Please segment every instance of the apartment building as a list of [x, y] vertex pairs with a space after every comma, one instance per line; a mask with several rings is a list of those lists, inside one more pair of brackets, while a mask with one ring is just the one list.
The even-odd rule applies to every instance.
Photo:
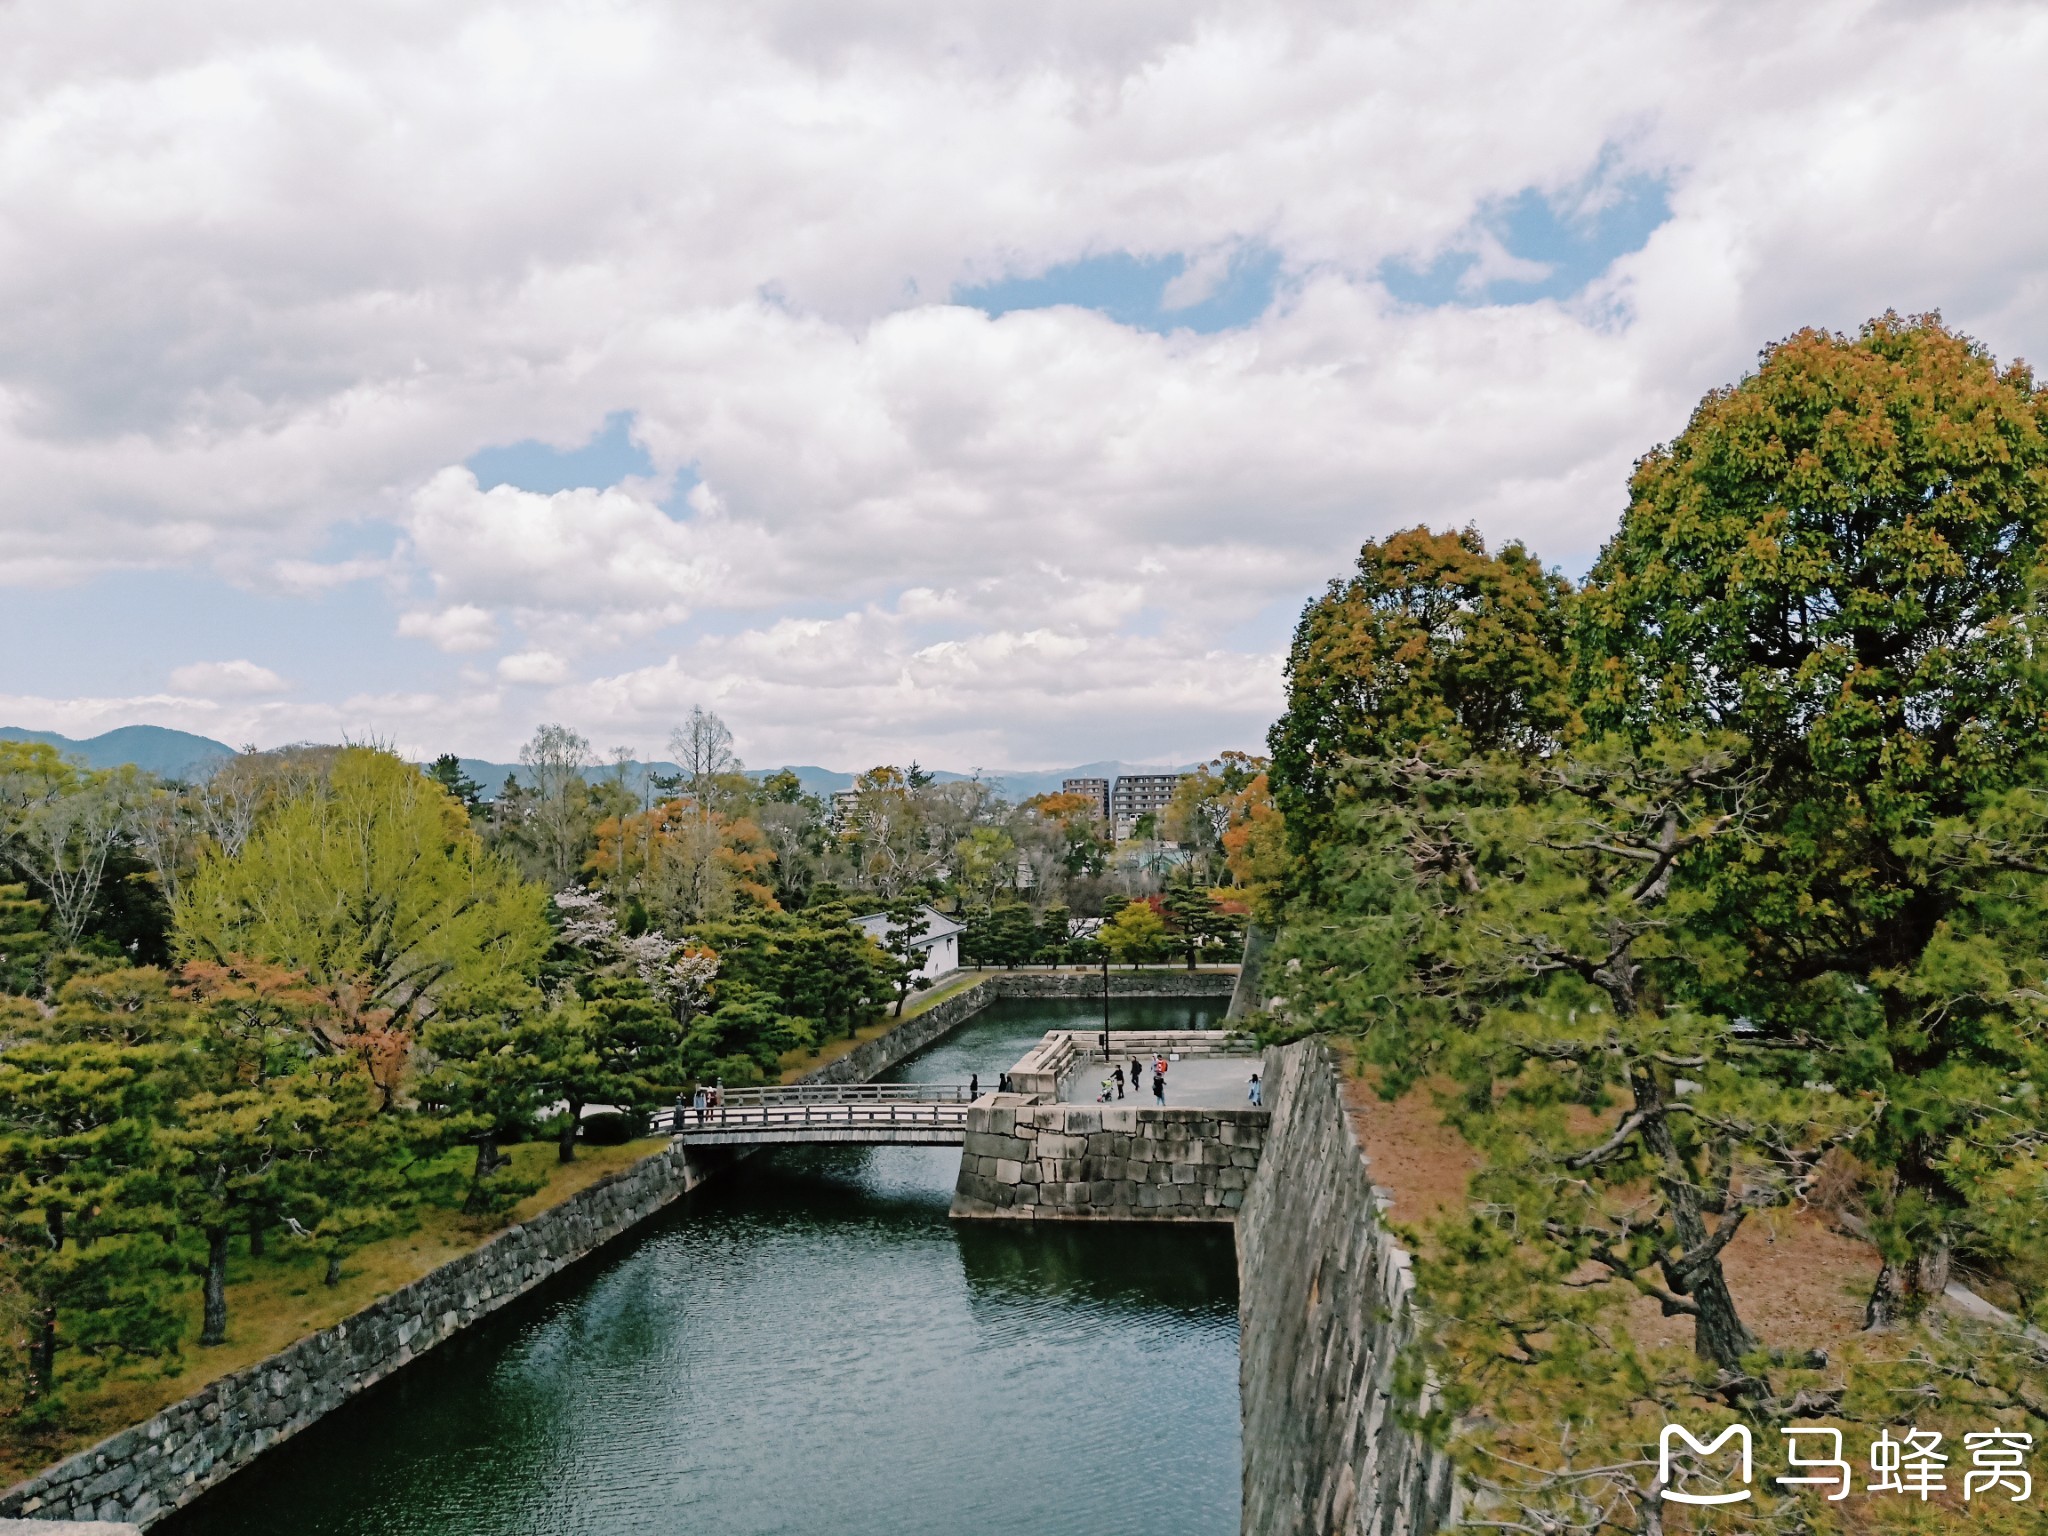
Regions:
[[1119, 840], [1133, 835], [1139, 818], [1161, 812], [1171, 800], [1185, 774], [1120, 775], [1112, 786], [1110, 803], [1111, 817]]
[[1095, 808], [1094, 813], [1098, 819], [1106, 822], [1109, 818], [1112, 788], [1110, 780], [1105, 778], [1067, 778], [1062, 781], [1062, 794], [1078, 795], [1088, 799]]

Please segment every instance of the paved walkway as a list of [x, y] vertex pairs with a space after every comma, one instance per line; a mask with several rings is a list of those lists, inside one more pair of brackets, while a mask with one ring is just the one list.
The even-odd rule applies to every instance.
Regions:
[[[1250, 1074], [1261, 1069], [1258, 1057], [1186, 1057], [1169, 1063], [1165, 1107], [1232, 1108], [1250, 1107], [1247, 1093]], [[1115, 1065], [1103, 1063], [1098, 1050], [1078, 1066], [1062, 1088], [1061, 1102], [1094, 1103], [1103, 1078]], [[1151, 1060], [1144, 1060], [1145, 1077], [1140, 1092], [1133, 1098], [1127, 1082], [1125, 1106], [1156, 1107], [1150, 1084]], [[1122, 1061], [1128, 1070], [1128, 1055]]]

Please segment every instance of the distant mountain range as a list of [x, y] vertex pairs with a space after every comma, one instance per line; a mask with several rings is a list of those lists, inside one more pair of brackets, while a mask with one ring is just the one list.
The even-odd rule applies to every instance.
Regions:
[[0, 740], [35, 742], [50, 745], [98, 770], [130, 764], [164, 778], [189, 778], [195, 771], [202, 772], [216, 760], [236, 755], [235, 749], [206, 737], [166, 728], [143, 725], [118, 728], [82, 741], [59, 734], [0, 726]]
[[[0, 739], [47, 743], [97, 769], [130, 764], [165, 778], [186, 778], [209, 767], [214, 761], [236, 755], [235, 749], [210, 738], [161, 727], [142, 725], [119, 728], [82, 741], [52, 733], [0, 726]], [[993, 770], [980, 775], [1013, 801], [1059, 790], [1065, 778], [1114, 778], [1124, 774], [1186, 771], [1196, 765], [1169, 768], [1112, 761], [1102, 761], [1057, 770]], [[527, 772], [519, 765], [463, 757], [462, 769], [492, 797], [509, 777], [524, 782]], [[856, 775], [811, 765], [790, 765], [806, 792], [822, 797], [853, 787]], [[648, 775], [673, 776], [681, 771], [673, 762], [626, 763], [626, 782], [638, 791]], [[962, 780], [970, 775], [934, 769], [934, 777], [942, 782]], [[747, 770], [756, 777], [781, 770], [768, 768]], [[590, 770], [593, 779], [611, 771], [610, 767]]]

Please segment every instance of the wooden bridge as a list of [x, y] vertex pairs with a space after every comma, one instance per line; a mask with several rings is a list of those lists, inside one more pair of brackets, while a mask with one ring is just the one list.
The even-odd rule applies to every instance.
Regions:
[[678, 1144], [689, 1147], [824, 1144], [887, 1145], [962, 1145], [970, 1096], [966, 1084], [914, 1083], [910, 1084], [804, 1084], [781, 1087], [721, 1090], [719, 1104], [699, 1110], [688, 1104], [658, 1112], [651, 1118], [654, 1131], [670, 1133]]

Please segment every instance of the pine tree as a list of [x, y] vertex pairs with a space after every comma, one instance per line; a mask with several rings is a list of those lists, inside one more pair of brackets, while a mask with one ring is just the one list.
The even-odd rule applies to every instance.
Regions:
[[27, 993], [34, 991], [40, 978], [41, 962], [49, 947], [51, 937], [46, 928], [47, 904], [30, 898], [24, 884], [0, 884], [0, 992]]
[[7, 1270], [7, 1286], [25, 1302], [27, 1395], [34, 1415], [45, 1419], [59, 1409], [59, 1356], [73, 1350], [98, 1368], [126, 1358], [162, 1355], [176, 1347], [179, 1261], [168, 1241], [176, 1226], [161, 1202], [161, 1150], [158, 1135], [177, 1045], [169, 1039], [136, 1040], [69, 1035], [60, 1024], [0, 1054], [0, 1263]]
[[427, 771], [427, 776], [442, 786], [472, 816], [481, 809], [484, 802], [481, 786], [464, 772], [459, 758], [450, 752], [438, 756]]

